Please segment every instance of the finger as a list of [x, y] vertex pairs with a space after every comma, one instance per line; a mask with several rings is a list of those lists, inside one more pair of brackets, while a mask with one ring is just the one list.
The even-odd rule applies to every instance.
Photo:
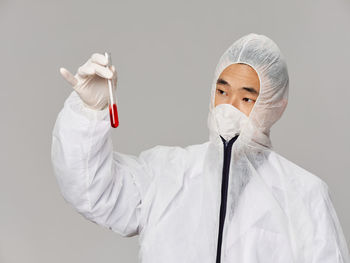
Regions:
[[91, 61], [89, 61], [83, 65], [82, 66], [78, 68], [78, 72], [79, 76], [83, 77], [81, 78], [85, 78], [87, 77], [95, 74], [95, 70], [92, 64], [94, 64], [89, 62]]
[[99, 53], [94, 53], [91, 57], [91, 61], [102, 66], [106, 66], [108, 64], [108, 60], [107, 60], [106, 56], [103, 55]]
[[99, 65], [95, 63], [91, 63], [91, 64], [94, 68], [95, 69], [95, 73], [101, 77], [105, 78], [110, 79], [113, 77], [113, 73], [109, 68]]
[[61, 66], [60, 71], [61, 75], [72, 85], [75, 86], [78, 82], [78, 80], [74, 77], [75, 76], [71, 73], [66, 69], [62, 67]]

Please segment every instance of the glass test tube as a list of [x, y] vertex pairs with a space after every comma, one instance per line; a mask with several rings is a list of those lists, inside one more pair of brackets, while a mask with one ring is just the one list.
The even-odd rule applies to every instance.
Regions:
[[[111, 125], [113, 128], [117, 128], [119, 124], [118, 113], [117, 109], [115, 92], [113, 80], [112, 79], [108, 79], [109, 97], [109, 105], [110, 119]], [[105, 55], [108, 61], [108, 65], [106, 65], [110, 68], [112, 66], [111, 53], [109, 52], [105, 52]]]

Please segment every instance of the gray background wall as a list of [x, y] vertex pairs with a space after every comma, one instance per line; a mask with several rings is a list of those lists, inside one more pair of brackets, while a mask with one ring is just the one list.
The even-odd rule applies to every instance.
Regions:
[[59, 74], [59, 67], [63, 66], [74, 72], [95, 52], [111, 51], [119, 77], [117, 90], [120, 126], [112, 132], [116, 151], [134, 154], [158, 144], [184, 146], [203, 142], [208, 139], [207, 118], [210, 86], [216, 64], [223, 51], [239, 37], [251, 32], [267, 35], [277, 43], [287, 59], [290, 76], [290, 98], [288, 107], [281, 120], [272, 128], [272, 141], [277, 152], [322, 178], [329, 185], [334, 203], [348, 242], [350, 238], [350, 214], [349, 207], [350, 193], [349, 164], [350, 160], [349, 117], [350, 4], [348, 0], [290, 1], [144, 1], [68, 1], [2, 1], [0, 2], [1, 98], [1, 170], [0, 197], [0, 262], [137, 262], [138, 237], [124, 238], [86, 220], [65, 203], [61, 196], [50, 164], [51, 132], [57, 116], [72, 89]]

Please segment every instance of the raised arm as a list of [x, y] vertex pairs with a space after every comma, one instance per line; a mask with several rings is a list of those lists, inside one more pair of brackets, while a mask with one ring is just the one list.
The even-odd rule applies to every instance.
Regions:
[[91, 110], [84, 107], [78, 95], [73, 91], [66, 101], [64, 107], [59, 114], [55, 124], [52, 136], [52, 147], [51, 154], [54, 171], [62, 194], [65, 200], [75, 208], [78, 212], [91, 221], [108, 228], [124, 236], [132, 236], [138, 233], [142, 223], [140, 219], [141, 214], [142, 200], [146, 193], [153, 176], [147, 162], [147, 158], [152, 158], [154, 148], [144, 151], [138, 156], [129, 155], [114, 151], [110, 134], [111, 129], [107, 109], [100, 111]]
[[155, 147], [142, 152], [138, 157], [114, 151], [110, 133], [112, 129], [109, 121], [108, 102], [108, 90], [107, 79], [111, 77], [116, 85], [116, 72], [114, 66], [108, 69], [106, 57], [101, 54], [94, 53], [85, 64], [80, 67], [74, 76], [64, 68], [60, 68], [61, 75], [72, 85], [74, 90], [67, 99], [57, 118], [52, 135], [52, 143], [51, 156], [53, 168], [62, 194], [65, 200], [73, 206], [78, 212], [91, 221], [108, 228], [124, 236], [132, 236], [138, 233], [143, 226], [142, 217], [142, 208], [143, 200], [153, 176], [151, 169], [148, 164], [148, 160], [153, 157]]

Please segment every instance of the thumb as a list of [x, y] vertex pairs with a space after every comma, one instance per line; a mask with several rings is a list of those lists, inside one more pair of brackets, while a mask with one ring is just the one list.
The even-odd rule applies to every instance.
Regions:
[[60, 72], [64, 79], [66, 79], [71, 85], [75, 86], [78, 82], [78, 80], [74, 77], [75, 76], [66, 69], [62, 67], [60, 68]]

